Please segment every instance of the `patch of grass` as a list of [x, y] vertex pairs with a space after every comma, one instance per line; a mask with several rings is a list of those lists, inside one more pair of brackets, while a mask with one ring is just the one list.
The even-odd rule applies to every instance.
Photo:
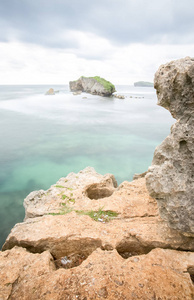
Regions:
[[116, 90], [114, 85], [110, 82], [106, 80], [105, 79], [98, 76], [94, 76], [96, 77], [93, 77], [96, 81], [103, 85], [104, 88], [111, 93], [114, 93]]
[[105, 89], [109, 92], [110, 92], [110, 94], [114, 93], [116, 91], [115, 87], [112, 83], [108, 81], [103, 78], [102, 78], [99, 76], [89, 77], [81, 76], [81, 78], [92, 78], [94, 79], [101, 84], [102, 84]]
[[67, 203], [61, 203], [62, 207], [61, 211], [60, 211], [56, 213], [49, 213], [49, 215], [54, 215], [52, 216], [60, 215], [64, 215], [69, 213], [73, 211], [73, 208], [68, 207], [66, 204]]
[[77, 214], [82, 215], [86, 215], [90, 216], [93, 220], [101, 222], [108, 222], [112, 219], [113, 219], [118, 216], [118, 213], [117, 212], [109, 211], [103, 211], [101, 207], [98, 211], [92, 211], [94, 210], [88, 211], [76, 211]]
[[97, 211], [92, 210], [90, 211], [76, 210], [71, 207], [68, 206], [68, 203], [75, 203], [75, 199], [69, 199], [67, 203], [61, 203], [62, 208], [60, 209], [62, 210], [56, 213], [49, 213], [49, 215], [54, 215], [52, 216], [60, 215], [64, 215], [74, 211], [79, 215], [87, 215], [94, 220], [98, 222], [101, 222], [106, 223], [110, 221], [118, 216], [118, 213], [113, 211], [107, 210], [109, 211], [104, 211], [103, 208], [101, 208]]
[[64, 186], [60, 185], [55, 185], [55, 187], [60, 188], [66, 188]]

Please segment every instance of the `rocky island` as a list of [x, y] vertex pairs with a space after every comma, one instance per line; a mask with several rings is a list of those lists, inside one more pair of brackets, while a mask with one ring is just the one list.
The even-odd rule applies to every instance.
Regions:
[[74, 81], [70, 81], [69, 84], [70, 90], [73, 92], [84, 92], [96, 95], [104, 96], [108, 97], [112, 95], [116, 90], [114, 85], [108, 81], [98, 76], [92, 77], [85, 77], [83, 76], [78, 79], [79, 80]]
[[132, 182], [125, 181], [118, 186], [113, 174], [100, 175], [93, 168], [88, 167], [76, 174], [71, 172], [67, 177], [61, 179], [46, 191], [42, 190], [30, 193], [24, 201], [25, 213], [25, 219], [23, 223], [16, 224], [7, 238], [0, 254], [0, 299], [5, 300], [37, 300], [41, 299], [50, 300], [76, 300], [108, 299], [112, 300], [159, 299], [193, 300], [194, 296], [194, 242], [193, 217], [194, 213], [193, 192], [193, 173], [194, 169], [193, 150], [193, 114], [194, 100], [193, 96], [194, 82], [194, 61], [190, 57], [161, 66], [155, 77], [155, 86], [158, 96], [158, 104], [170, 110], [173, 116], [177, 118], [177, 122], [172, 128], [171, 133], [155, 151], [152, 165], [145, 174], [137, 175]]

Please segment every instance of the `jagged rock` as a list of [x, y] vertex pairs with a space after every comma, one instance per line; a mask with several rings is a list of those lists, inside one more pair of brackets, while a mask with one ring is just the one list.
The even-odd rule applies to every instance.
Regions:
[[194, 236], [194, 201], [193, 197], [194, 193], [194, 59], [187, 57], [184, 59], [177, 60], [161, 66], [155, 75], [155, 87], [157, 91], [158, 100], [158, 104], [169, 110], [173, 116], [178, 121], [172, 126], [170, 135], [163, 141], [161, 145], [156, 148], [152, 164], [148, 171], [146, 178], [147, 187], [151, 196], [156, 198], [158, 204], [161, 217], [167, 221], [169, 226], [180, 231], [185, 235]]
[[[38, 214], [45, 204], [44, 217], [28, 218], [24, 223], [16, 224], [7, 239], [2, 250], [12, 249], [15, 245], [27, 248], [32, 252], [42, 252], [48, 249], [53, 256], [57, 259], [74, 254], [86, 257], [92, 253], [96, 248], [100, 247], [104, 249], [116, 249], [124, 257], [128, 257], [132, 255], [148, 253], [152, 249], [157, 247], [184, 250], [194, 250], [194, 241], [192, 238], [183, 236], [167, 226], [166, 222], [160, 219], [158, 214], [156, 201], [149, 196], [145, 186], [145, 179], [143, 178], [130, 183], [126, 182], [122, 183], [112, 194], [104, 198], [95, 199], [91, 199], [86, 196], [88, 189], [92, 187], [92, 194], [99, 184], [100, 192], [106, 181], [102, 181], [103, 176], [96, 173], [94, 169], [88, 168], [77, 174], [71, 173], [66, 177], [74, 188], [78, 188], [76, 197], [76, 190], [74, 190], [75, 195], [73, 202], [66, 199], [66, 205], [58, 207], [59, 215], [47, 215], [50, 210], [50, 205], [54, 205], [51, 199], [46, 203], [44, 199], [40, 199], [40, 204], [36, 200], [36, 205], [32, 206], [34, 215]], [[100, 218], [98, 223], [87, 215], [84, 215], [86, 211], [96, 211], [100, 209], [106, 212], [112, 210], [118, 212], [118, 216], [114, 218], [109, 222], [105, 224]], [[92, 183], [88, 184], [87, 178], [92, 180], [92, 176], [95, 182], [99, 178], [99, 183]], [[58, 188], [54, 187], [53, 192], [55, 196], [55, 189], [59, 192], [63, 187]], [[113, 181], [109, 174], [108, 179], [109, 184]], [[58, 183], [67, 183], [65, 178]], [[43, 194], [40, 191], [39, 195]]]
[[81, 91], [92, 94], [96, 95], [105, 96], [110, 96], [115, 92], [115, 88], [114, 85], [104, 79], [97, 76], [93, 77], [83, 77], [83, 76], [78, 79], [79, 80], [74, 81], [70, 81], [69, 84], [70, 90], [73, 92]]
[[[95, 172], [93, 168], [88, 167], [77, 174], [71, 173], [65, 178], [61, 179], [47, 191], [41, 190], [30, 194], [25, 200], [26, 214], [26, 221], [15, 225], [7, 239], [0, 254], [0, 299], [48, 300], [77, 299], [83, 300], [104, 298], [109, 299], [168, 299], [193, 299], [194, 254], [188, 251], [194, 251], [194, 239], [183, 235], [168, 227], [166, 222], [159, 217], [156, 201], [148, 193], [145, 183], [145, 178], [140, 178], [132, 182], [123, 182], [117, 189], [117, 184], [113, 175], [107, 174], [103, 176]], [[119, 213], [103, 220], [101, 216], [95, 219], [95, 211], [107, 214], [111, 211]], [[52, 210], [55, 214], [49, 215]], [[86, 215], [89, 211], [94, 213]]]
[[[45, 94], [46, 95], [55, 95], [55, 93], [54, 89], [50, 88]], [[57, 92], [58, 92], [58, 91], [57, 90]]]
[[147, 173], [147, 171], [144, 172], [139, 174], [140, 173], [135, 173], [133, 177], [133, 180], [137, 180], [137, 179], [145, 177]]
[[144, 299], [148, 300], [157, 299], [162, 299], [193, 300], [194, 287], [191, 278], [194, 266], [194, 253], [160, 249], [152, 250], [148, 255], [135, 256], [125, 260], [115, 250], [111, 251], [103, 251], [99, 249], [95, 251], [79, 266], [68, 269], [60, 269], [56, 270], [54, 262], [51, 256], [47, 251], [40, 254], [35, 254], [29, 253], [21, 248], [16, 248], [4, 252], [0, 252], [0, 299], [8, 299], [37, 300], [41, 299], [46, 300], [56, 300], [65, 299], [69, 300], [104, 299], [114, 300], [129, 299], [127, 300]]
[[[49, 189], [46, 191], [41, 190], [30, 193], [24, 200], [25, 214], [25, 219], [44, 215], [50, 213], [55, 213], [60, 211], [65, 203], [70, 209], [79, 210], [86, 210], [97, 209], [97, 210], [105, 205], [110, 211], [110, 206], [108, 206], [109, 201], [106, 199], [116, 191], [117, 183], [114, 176], [111, 174], [102, 175], [97, 173], [94, 168], [88, 167], [76, 174], [72, 172], [67, 177], [59, 179], [59, 181]], [[91, 201], [101, 198], [100, 202]], [[116, 205], [114, 208], [117, 210]]]

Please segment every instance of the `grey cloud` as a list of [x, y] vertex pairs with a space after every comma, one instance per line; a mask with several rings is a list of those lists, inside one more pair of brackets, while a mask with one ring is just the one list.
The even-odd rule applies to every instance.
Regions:
[[49, 47], [66, 48], [79, 48], [79, 44], [73, 38], [67, 37], [61, 38], [61, 32], [68, 30], [79, 30], [85, 32], [91, 32], [108, 39], [115, 44], [127, 44], [136, 42], [149, 43], [159, 43], [163, 42], [172, 43], [194, 43], [194, 17], [193, 19], [194, 4], [193, 0], [175, 1], [177, 0], [165, 0], [161, 1], [155, 0], [95, 0], [91, 1], [87, 0], [41, 0], [37, 1], [27, 0], [0, 0], [0, 32], [0, 40], [5, 41], [11, 39], [16, 35], [16, 38], [22, 41], [29, 42]]

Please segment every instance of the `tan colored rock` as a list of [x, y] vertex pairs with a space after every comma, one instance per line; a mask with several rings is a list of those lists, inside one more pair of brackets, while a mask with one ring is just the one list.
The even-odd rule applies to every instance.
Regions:
[[[26, 249], [16, 247], [10, 251], [0, 252], [0, 299], [5, 300], [10, 299], [14, 299], [12, 293], [17, 292], [18, 287], [21, 285], [25, 285], [25, 282], [28, 282], [29, 279], [35, 278], [43, 275], [48, 274], [56, 269], [53, 258], [49, 252], [45, 252], [41, 254], [32, 254], [26, 251]], [[34, 296], [32, 292], [31, 296], [28, 295], [29, 299]], [[16, 299], [24, 299], [20, 297]]]
[[157, 206], [155, 200], [148, 195], [144, 179], [141, 179], [134, 182], [124, 182], [117, 188], [117, 184], [113, 175], [107, 174], [103, 176], [99, 174], [92, 168], [89, 167], [76, 174], [71, 172], [66, 178], [62, 178], [54, 185], [50, 189], [46, 191], [41, 190], [30, 193], [24, 201], [24, 205], [26, 213], [26, 218], [40, 216], [50, 213], [56, 213], [64, 209], [64, 204], [71, 210], [81, 210], [88, 211], [93, 210], [98, 211], [101, 207], [105, 211], [114, 211], [119, 213], [119, 217], [124, 218], [152, 215], [158, 215]]
[[27, 300], [59, 300], [63, 299], [72, 300], [101, 299], [118, 300], [125, 299], [129, 300], [142, 299], [148, 300], [157, 299], [193, 300], [194, 288], [192, 283], [189, 271], [194, 267], [194, 253], [160, 249], [152, 250], [148, 255], [135, 256], [125, 260], [115, 251], [103, 251], [99, 249], [95, 250], [80, 266], [66, 270], [62, 269], [56, 270], [51, 257], [46, 251], [41, 254], [32, 254], [20, 248], [15, 248], [4, 252], [0, 252], [0, 268], [1, 272], [0, 289], [0, 299], [7, 300], [7, 299], [14, 300], [18, 299]]
[[26, 222], [17, 224], [13, 228], [4, 245], [3, 250], [12, 249], [15, 245], [27, 248], [27, 249], [34, 253], [49, 250], [54, 257], [58, 259], [74, 254], [86, 257], [92, 253], [96, 248], [100, 247], [103, 249], [116, 249], [124, 257], [128, 257], [134, 255], [147, 253], [152, 249], [157, 247], [194, 251], [194, 239], [192, 238], [183, 236], [174, 230], [169, 228], [166, 223], [157, 216], [148, 215], [143, 217], [121, 218], [117, 218], [107, 223], [97, 222], [85, 215], [78, 215], [73, 211], [64, 215], [49, 215], [37, 218], [28, 219]]
[[[118, 188], [114, 176], [109, 173], [103, 176], [95, 172], [94, 168], [87, 168], [77, 174], [71, 173], [65, 178], [61, 179], [47, 191], [32, 192], [25, 200], [26, 214], [26, 221], [15, 225], [7, 239], [0, 254], [0, 299], [13, 300], [23, 299], [28, 300], [58, 300], [65, 299], [69, 300], [110, 299], [149, 299], [193, 299], [194, 254], [187, 251], [194, 251], [194, 238], [181, 235], [175, 230], [169, 228], [166, 222], [159, 217], [156, 200], [150, 197], [147, 191], [144, 177], [131, 182], [123, 182]], [[94, 214], [84, 215], [90, 211], [99, 211], [107, 214], [107, 218], [99, 216], [94, 221], [90, 216], [94, 217]], [[118, 216], [108, 217], [110, 211], [118, 212]], [[58, 213], [54, 215], [49, 215], [50, 211]]]

